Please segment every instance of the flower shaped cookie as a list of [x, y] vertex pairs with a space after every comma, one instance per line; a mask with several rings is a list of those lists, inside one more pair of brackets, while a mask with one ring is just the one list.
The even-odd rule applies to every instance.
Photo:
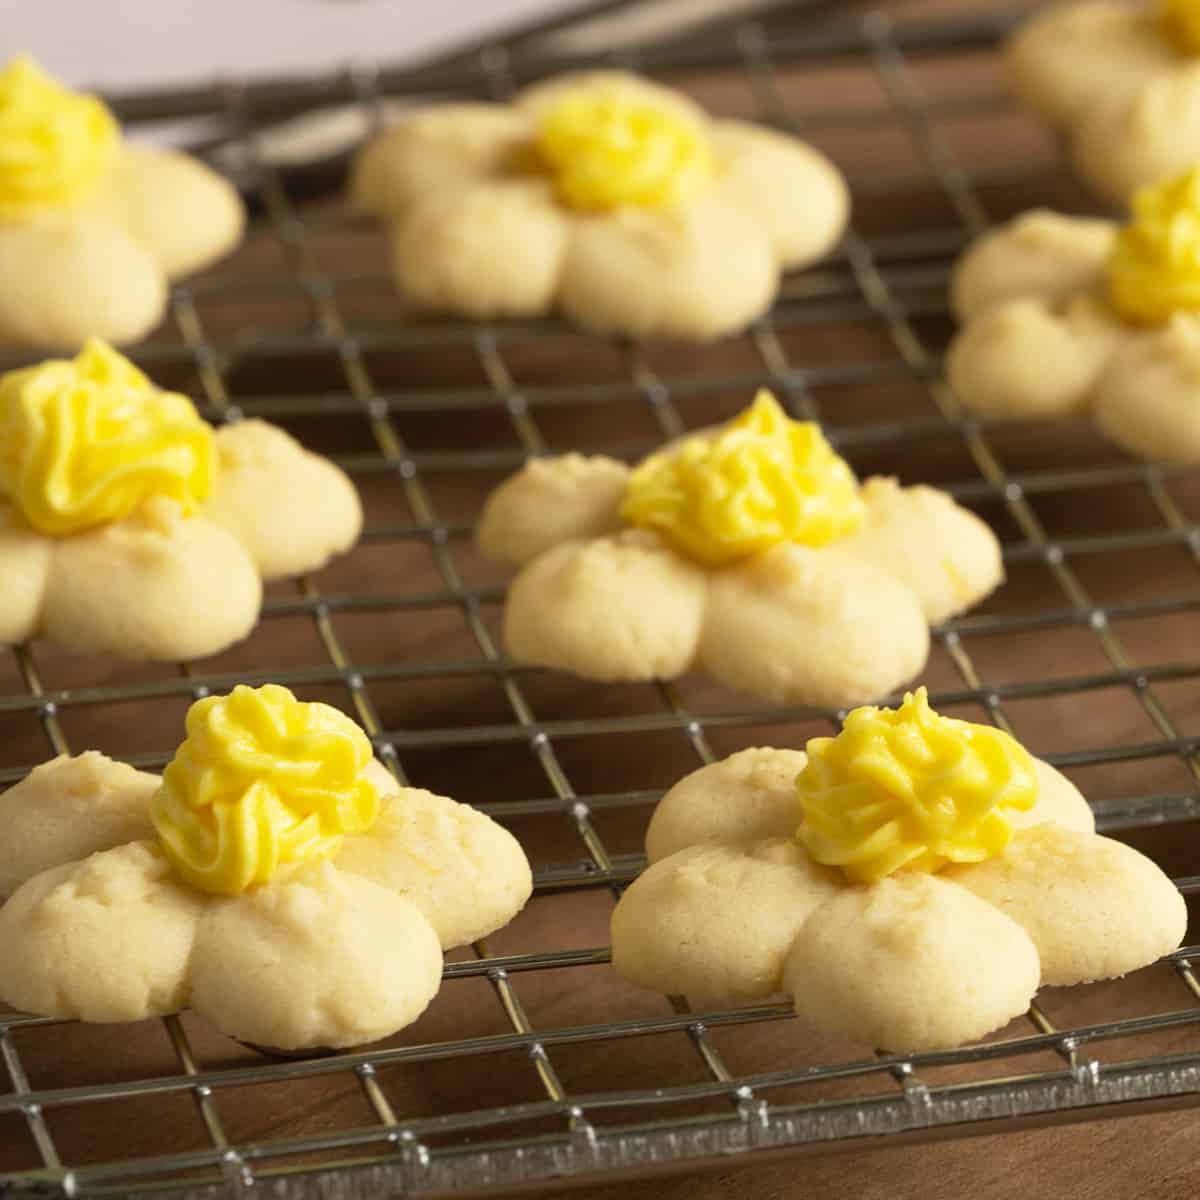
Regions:
[[51, 760], [0, 797], [0, 1000], [26, 1012], [93, 1022], [126, 1022], [192, 1009], [234, 1038], [279, 1050], [355, 1045], [388, 1036], [419, 1017], [440, 986], [443, 950], [475, 940], [509, 922], [532, 892], [529, 865], [515, 839], [481, 812], [425, 791], [400, 787], [374, 759], [365, 734], [344, 715], [324, 704], [298, 702], [287, 689], [270, 685], [198, 701], [187, 713], [187, 737], [161, 780], [93, 752]]
[[563, 669], [600, 681], [671, 679], [697, 666], [732, 687], [778, 702], [840, 707], [887, 693], [919, 672], [928, 655], [929, 625], [967, 608], [994, 589], [1003, 578], [1000, 548], [987, 526], [941, 491], [921, 486], [902, 489], [893, 479], [870, 478], [861, 487], [813, 423], [790, 421], [770, 394], [761, 391], [751, 407], [727, 426], [687, 436], [631, 470], [610, 458], [570, 455], [533, 461], [489, 496], [479, 525], [479, 545], [485, 557], [521, 568], [508, 591], [503, 622], [508, 651], [517, 661]]
[[1180, 945], [1188, 921], [1182, 896], [1155, 864], [1124, 844], [1096, 835], [1089, 806], [1068, 780], [999, 730], [937, 715], [921, 689], [894, 711], [863, 707], [850, 713], [838, 738], [813, 738], [804, 752], [760, 748], [746, 750], [685, 777], [662, 798], [649, 826], [646, 845], [650, 866], [626, 891], [612, 915], [613, 965], [625, 978], [654, 990], [708, 1000], [754, 1000], [785, 990], [793, 995], [797, 1012], [818, 1030], [899, 1052], [949, 1047], [977, 1039], [1024, 1012], [1040, 985], [1061, 986], [1114, 977], [1146, 965]]
[[189, 659], [216, 653], [246, 635], [258, 619], [263, 581], [314, 569], [353, 544], [361, 528], [361, 508], [352, 483], [336, 465], [303, 449], [286, 432], [255, 419], [214, 430], [200, 419], [187, 397], [159, 390], [125, 358], [94, 339], [72, 361], [54, 360], [0, 377], [0, 642], [18, 643], [39, 634], [80, 652], [109, 652], [133, 659]]
[[1035, 210], [982, 237], [959, 261], [953, 283], [953, 306], [964, 326], [947, 352], [946, 375], [965, 407], [986, 416], [1034, 419], [1064, 417], [1090, 412], [1106, 435], [1132, 454], [1151, 459], [1200, 462], [1200, 168], [1138, 193], [1128, 225]]
[[120, 344], [139, 340], [160, 322], [166, 308], [168, 282], [199, 270], [229, 251], [239, 241], [246, 217], [239, 196], [225, 180], [188, 155], [123, 145], [115, 118], [98, 98], [69, 92], [43, 73], [29, 58], [17, 57], [0, 74], [0, 344], [38, 347], [76, 346], [92, 335]]
[[1021, 27], [1010, 41], [1007, 52], [1008, 76], [1022, 100], [1066, 133], [1074, 166], [1093, 186], [1116, 201], [1127, 202], [1136, 189], [1183, 170], [1200, 158], [1200, 2], [1196, 0], [1163, 0], [1147, 5], [1118, 0], [1084, 0], [1047, 8]]
[[618, 71], [562, 76], [519, 93], [512, 105], [454, 104], [440, 106], [402, 122], [365, 147], [353, 168], [352, 202], [390, 222], [393, 271], [401, 292], [418, 306], [481, 318], [539, 316], [557, 308], [584, 326], [634, 335], [708, 339], [743, 327], [768, 308], [778, 290], [780, 270], [804, 266], [826, 253], [842, 234], [849, 198], [839, 173], [822, 155], [795, 139], [744, 122], [712, 120], [683, 94]]

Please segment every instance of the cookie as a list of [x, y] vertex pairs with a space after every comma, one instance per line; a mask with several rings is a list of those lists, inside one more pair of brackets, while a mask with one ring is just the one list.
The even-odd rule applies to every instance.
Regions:
[[373, 759], [366, 735], [336, 709], [297, 701], [285, 688], [271, 685], [198, 701], [187, 713], [187, 736], [160, 780], [93, 753], [44, 764], [0, 799], [0, 1001], [35, 1014], [88, 1021], [133, 1021], [190, 1008], [232, 1037], [279, 1049], [353, 1045], [387, 1036], [419, 1017], [440, 986], [442, 951], [492, 932], [517, 914], [533, 890], [529, 865], [514, 838], [484, 815], [441, 796], [399, 786]]
[[200, 270], [227, 254], [240, 240], [245, 222], [244, 207], [234, 187], [200, 162], [184, 154], [123, 145], [113, 114], [95, 97], [72, 93], [47, 76], [28, 57], [16, 57], [0, 74], [0, 138], [10, 150], [0, 171], [0, 344], [50, 348], [77, 345], [93, 335], [120, 345], [139, 340], [161, 321], [166, 309], [169, 282]]
[[105, 344], [92, 339], [74, 360], [54, 360], [0, 377], [0, 617], [0, 640], [16, 643], [41, 635], [75, 652], [113, 653], [129, 659], [193, 659], [216, 653], [247, 635], [258, 619], [264, 581], [317, 569], [354, 544], [361, 529], [361, 508], [353, 484], [336, 465], [304, 449], [284, 431], [254, 419], [214, 430], [200, 419], [188, 398], [157, 389], [140, 371]]
[[1047, 419], [1091, 414], [1105, 435], [1135, 457], [1182, 462], [1200, 461], [1200, 275], [1192, 265], [1196, 223], [1200, 218], [1200, 170], [1195, 168], [1138, 194], [1130, 220], [1124, 225], [1043, 213], [1028, 214], [981, 239], [955, 266], [955, 307], [965, 324], [946, 352], [946, 376], [965, 407], [989, 418]]
[[730, 424], [679, 438], [631, 470], [606, 458], [571, 455], [536, 460], [498, 487], [486, 501], [477, 539], [484, 557], [520, 568], [509, 588], [504, 611], [505, 643], [514, 659], [602, 680], [669, 680], [697, 666], [732, 687], [776, 701], [841, 707], [888, 693], [918, 673], [928, 656], [929, 626], [968, 609], [1004, 579], [1000, 547], [985, 524], [938, 490], [875, 477], [860, 484], [814, 423], [792, 421], [766, 391]]
[[1020, 99], [1066, 135], [1075, 167], [1090, 184], [1115, 201], [1127, 201], [1136, 189], [1189, 167], [1200, 155], [1200, 25], [1189, 12], [1190, 0], [1172, 0], [1148, 7], [1117, 0], [1085, 0], [1047, 7], [1021, 26], [1009, 41], [1004, 60], [1009, 80]]
[[895, 710], [861, 708], [849, 713], [838, 736], [811, 739], [805, 753], [757, 748], [705, 767], [680, 781], [661, 800], [647, 832], [648, 869], [624, 892], [612, 916], [613, 965], [622, 976], [644, 987], [710, 1002], [762, 999], [784, 990], [792, 996], [798, 1016], [819, 1030], [897, 1052], [946, 1048], [983, 1037], [1026, 1011], [1040, 984], [1066, 986], [1126, 974], [1173, 951], [1185, 935], [1187, 910], [1175, 886], [1150, 860], [1128, 847], [1095, 834], [1091, 811], [1071, 782], [998, 729], [941, 717], [921, 689]]
[[713, 338], [745, 326], [768, 308], [777, 293], [781, 271], [806, 266], [829, 251], [848, 221], [846, 184], [829, 161], [801, 141], [748, 123], [712, 119], [681, 93], [618, 71], [594, 71], [557, 78], [519, 92], [511, 105], [448, 104], [411, 116], [364, 147], [353, 166], [352, 203], [389, 223], [394, 277], [403, 296], [416, 308], [449, 311], [480, 319], [542, 316], [556, 309], [586, 328], [641, 337]]

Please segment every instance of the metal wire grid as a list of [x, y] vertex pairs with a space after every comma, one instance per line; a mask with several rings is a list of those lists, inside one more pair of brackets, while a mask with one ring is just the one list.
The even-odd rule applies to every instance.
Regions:
[[[1200, 1022], [1200, 991], [1188, 946], [1171, 958], [1185, 993], [1155, 1010], [1059, 1031], [1036, 1004], [1029, 1036], [939, 1054], [865, 1059], [747, 1073], [730, 1065], [714, 1032], [788, 1020], [784, 1004], [697, 1014], [675, 999], [670, 1014], [536, 1030], [521, 999], [521, 974], [603, 965], [607, 947], [499, 955], [480, 942], [473, 960], [448, 963], [446, 979], [486, 978], [511, 1032], [219, 1071], [203, 1067], [179, 1019], [164, 1022], [178, 1066], [159, 1077], [51, 1089], [34, 1086], [17, 1046], [21, 1031], [55, 1023], [17, 1015], [0, 1018], [0, 1052], [10, 1080], [0, 1113], [21, 1113], [43, 1166], [0, 1177], [0, 1193], [88, 1195], [166, 1192], [371, 1195], [383, 1190], [468, 1193], [487, 1186], [709, 1158], [717, 1155], [1030, 1116], [1042, 1119], [1173, 1096], [1191, 1104], [1200, 1088], [1200, 1050], [1194, 1039], [1171, 1056], [1104, 1062], [1099, 1048]], [[538, 417], [541, 406], [605, 402], [606, 388], [565, 386], [537, 395], [517, 383], [505, 354], [511, 340], [546, 337], [555, 323], [367, 329], [346, 319], [341, 298], [350, 282], [320, 268], [309, 225], [282, 176], [260, 155], [259, 91], [247, 86], [223, 94], [225, 116], [246, 155], [268, 226], [287, 259], [277, 287], [305, 295], [315, 326], [300, 336], [256, 329], [238, 342], [238, 354], [322, 351], [335, 357], [344, 383], [335, 396], [251, 399], [228, 385], [228, 347], [203, 327], [203, 284], [177, 289], [172, 310], [182, 341], [152, 343], [143, 354], [151, 365], [182, 359], [193, 366], [210, 414], [220, 419], [337, 410], [365, 418], [376, 448], [345, 463], [360, 476], [383, 474], [400, 489], [414, 519], [369, 527], [368, 540], [427, 544], [441, 585], [434, 591], [383, 596], [324, 592], [313, 578], [296, 581], [294, 596], [269, 601], [265, 618], [304, 615], [314, 624], [326, 661], [284, 671], [218, 675], [180, 666], [178, 679], [64, 689], [44, 687], [34, 649], [13, 651], [25, 691], [0, 697], [0, 713], [35, 712], [54, 753], [70, 749], [62, 715], [73, 708], [221, 690], [242, 679], [342, 685], [381, 756], [403, 781], [405, 750], [522, 741], [536, 757], [551, 795], [481, 806], [500, 817], [560, 813], [578, 838], [580, 860], [538, 870], [538, 894], [621, 887], [641, 866], [637, 855], [612, 852], [597, 827], [596, 813], [651, 804], [656, 788], [599, 795], [575, 788], [560, 753], [562, 738], [673, 730], [690, 742], [697, 762], [713, 761], [712, 732], [752, 726], [763, 714], [736, 707], [699, 715], [676, 685], [659, 684], [659, 712], [586, 720], [540, 717], [528, 695], [526, 674], [506, 660], [485, 619], [501, 592], [467, 583], [456, 552], [472, 527], [440, 518], [427, 479], [438, 468], [491, 469], [548, 449]], [[913, 378], [931, 389], [937, 426], [960, 436], [979, 477], [951, 488], [963, 499], [999, 499], [1021, 534], [1006, 558], [1044, 561], [1062, 592], [1062, 606], [1037, 612], [963, 618], [936, 631], [961, 681], [934, 697], [939, 703], [976, 702], [1006, 729], [1011, 701], [1117, 686], [1130, 690], [1160, 735], [1152, 742], [1057, 756], [1065, 767], [1169, 755], [1186, 765], [1193, 787], [1111, 802], [1100, 817], [1109, 826], [1182, 819], [1197, 811], [1197, 739], [1180, 731], [1161, 693], [1161, 683], [1195, 676], [1195, 664], [1139, 668], [1113, 625], [1114, 619], [1195, 610], [1200, 592], [1106, 606], [1093, 600], [1072, 564], [1076, 555], [1178, 543], [1197, 559], [1200, 532], [1179, 509], [1162, 468], [1136, 465], [1017, 474], [1006, 471], [986, 424], [967, 418], [938, 378], [938, 355], [919, 334], [921, 270], [889, 265], [906, 254], [937, 258], [936, 282], [944, 282], [945, 256], [988, 225], [973, 179], [958, 167], [910, 70], [905, 51], [985, 44], [996, 26], [969, 19], [896, 27], [875, 11], [826, 33], [796, 35], [748, 19], [729, 37], [686, 41], [620, 60], [648, 71], [695, 63], [740, 71], [768, 123], [803, 130], [814, 114], [794, 111], [778, 81], [779, 63], [843, 57], [872, 64], [889, 107], [846, 119], [899, 122], [911, 132], [956, 219], [955, 227], [901, 243], [849, 233], [834, 273], [788, 286], [788, 303], [751, 331], [760, 368], [723, 375], [712, 387], [770, 385], [801, 416], [820, 416], [814, 391], [831, 382]], [[368, 352], [396, 345], [469, 349], [519, 442], [520, 452], [411, 450], [400, 430], [410, 404], [448, 414], [480, 405], [482, 396], [459, 389], [412, 398], [377, 385]], [[46, 1116], [58, 1107], [172, 1094], [191, 1095], [210, 1143], [206, 1149], [83, 1166], [63, 1161]], [[323, 1135], [240, 1141], [227, 1131], [218, 1100], [224, 1089], [270, 1081], [293, 1086], [351, 1072], [374, 1117], [370, 1125]], [[394, 1108], [380, 1074], [391, 1067], [461, 1059], [471, 1068], [508, 1049], [527, 1053], [543, 1098], [514, 1106], [411, 1118]], [[358, 663], [339, 637], [336, 614], [385, 608], [416, 612], [443, 606], [460, 612], [478, 651], [478, 659]], [[386, 727], [371, 688], [389, 679], [443, 679], [484, 673], [498, 681], [512, 716], [506, 725], [419, 730]], [[1048, 627], [1092, 630], [1110, 668], [1088, 676], [991, 685], [968, 649], [972, 635]], [[633, 1055], [640, 1039], [669, 1032], [688, 1037], [705, 1072], [702, 1081], [578, 1094], [565, 1086], [559, 1067], [575, 1046], [598, 1041]], [[1162, 521], [1156, 528], [1070, 541], [1050, 537], [1030, 500], [1043, 493], [1131, 484], [1142, 486]], [[839, 304], [882, 320], [896, 349], [893, 359], [816, 368], [791, 361], [783, 332], [790, 320]], [[622, 344], [629, 383], [665, 438], [684, 430], [679, 380], [664, 374], [640, 348]], [[526, 61], [492, 47], [442, 81], [444, 89], [505, 95], [525, 75], [553, 70], [557, 62]], [[899, 421], [832, 430], [842, 441], [902, 445], [920, 423]], [[851, 1100], [795, 1102], [779, 1099], [785, 1089], [833, 1081], [855, 1084]], [[380, 80], [360, 71], [349, 78], [360, 104], [375, 112]], [[680, 1105], [708, 1099], [728, 1104], [701, 1116], [680, 1115]], [[949, 1066], [971, 1070], [949, 1085], [926, 1080]], [[1047, 1050], [1060, 1060], [1053, 1070], [1022, 1069]], [[989, 1078], [988, 1064], [1013, 1059], [1013, 1074]], [[549, 1132], [519, 1133], [534, 1119], [552, 1123]], [[32, 764], [5, 767], [0, 778], [11, 782]], [[1185, 893], [1200, 890], [1196, 877], [1178, 881]], [[388, 90], [405, 90], [405, 78], [388, 77]], [[413, 73], [412, 89], [438, 82]], [[876, 176], [872, 188], [885, 195], [890, 181]], [[238, 288], [231, 274], [211, 286]], [[273, 112], [283, 97], [266, 91]], [[162, 754], [136, 760], [157, 767]]]

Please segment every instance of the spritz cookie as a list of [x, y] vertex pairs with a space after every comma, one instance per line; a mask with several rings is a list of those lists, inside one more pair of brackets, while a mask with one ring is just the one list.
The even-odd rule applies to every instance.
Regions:
[[287, 432], [259, 420], [246, 420], [215, 429], [202, 420], [188, 397], [159, 389], [131, 362], [93, 338], [73, 360], [52, 360], [0, 376], [0, 642], [17, 643], [42, 635], [73, 651], [113, 653], [129, 659], [192, 659], [215, 653], [245, 636], [258, 620], [263, 581], [315, 569], [356, 542], [362, 519], [358, 496], [348, 477], [332, 463], [303, 449]]
[[846, 225], [849, 204], [846, 184], [828, 159], [797, 139], [749, 123], [713, 119], [682, 93], [621, 72], [597, 71], [563, 76], [520, 92], [511, 105], [449, 103], [409, 117], [365, 146], [354, 167], [350, 196], [357, 207], [389, 223], [393, 272], [400, 291], [416, 307], [480, 318], [541, 316], [555, 309], [588, 328], [642, 337], [712, 338], [745, 327], [771, 305], [783, 270], [807, 266], [834, 246]]
[[940, 716], [920, 689], [895, 710], [864, 707], [850, 713], [839, 736], [810, 739], [806, 754], [758, 747], [701, 769], [677, 783], [658, 805], [647, 836], [648, 868], [626, 891], [612, 914], [612, 964], [623, 977], [643, 986], [703, 1003], [759, 1000], [782, 991], [792, 994], [797, 1013], [816, 1029], [898, 1052], [947, 1048], [980, 1038], [1025, 1012], [1040, 985], [1066, 986], [1123, 975], [1175, 950], [1188, 920], [1182, 895], [1154, 863], [1124, 844], [1096, 835], [1090, 808], [1068, 780], [998, 729]]
[[572, 455], [535, 460], [496, 489], [485, 504], [477, 536], [484, 556], [519, 570], [506, 595], [504, 626], [507, 649], [515, 659], [604, 681], [670, 679], [698, 667], [731, 687], [775, 701], [840, 707], [889, 693], [921, 671], [928, 653], [930, 625], [963, 611], [991, 592], [1004, 579], [999, 544], [986, 525], [939, 490], [877, 477], [860, 484], [814, 423], [790, 420], [770, 394], [761, 391], [750, 408], [721, 428], [690, 434], [631, 469], [613, 459]]
[[76, 346], [92, 335], [121, 345], [139, 340], [160, 322], [165, 312], [169, 282], [195, 272], [229, 252], [240, 239], [245, 221], [244, 207], [235, 189], [215, 172], [187, 154], [125, 145], [113, 113], [96, 97], [67, 91], [25, 56], [14, 58], [0, 74], [0, 339], [0, 344], [50, 348]]
[[952, 300], [963, 327], [947, 352], [946, 375], [965, 407], [988, 417], [1039, 419], [1091, 414], [1108, 437], [1132, 454], [1149, 459], [1200, 462], [1200, 167], [1138, 193], [1126, 225], [1041, 211], [1027, 213], [979, 240], [956, 267]]
[[96, 1022], [127, 1022], [191, 1009], [233, 1038], [280, 1050], [355, 1045], [389, 1036], [418, 1018], [441, 985], [442, 951], [486, 935], [508, 922], [524, 906], [532, 887], [529, 865], [514, 837], [475, 809], [420, 790], [400, 787], [372, 758], [369, 740], [349, 718], [325, 704], [300, 702], [283, 687], [270, 685], [197, 701], [187, 715], [187, 736], [160, 780], [93, 753], [46, 763], [0, 797], [0, 1000], [28, 1013]]

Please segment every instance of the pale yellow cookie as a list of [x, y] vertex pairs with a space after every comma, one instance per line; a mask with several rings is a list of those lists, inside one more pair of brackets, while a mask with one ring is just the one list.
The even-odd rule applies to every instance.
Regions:
[[783, 962], [809, 914], [838, 891], [835, 873], [811, 863], [793, 838], [776, 838], [740, 846], [705, 844], [688, 847], [650, 866], [624, 893], [612, 916], [613, 966], [622, 976], [642, 986], [700, 1001], [761, 999], [781, 990]]
[[600, 455], [569, 454], [532, 460], [488, 495], [476, 530], [480, 551], [491, 560], [518, 568], [548, 549], [568, 540], [590, 538], [616, 532], [620, 527], [619, 508], [628, 483], [629, 469], [616, 460]]
[[174, 876], [165, 858], [148, 842], [136, 841], [39, 873], [20, 886], [0, 910], [0, 999], [17, 1009], [55, 1017], [97, 1022], [136, 1021], [181, 1010], [189, 1000], [189, 964], [203, 899]]
[[381, 815], [368, 835], [351, 836], [344, 844], [337, 859], [340, 870], [365, 877], [412, 901], [434, 928], [444, 950], [471, 943], [507, 924], [523, 908], [532, 891], [532, 877], [528, 861], [513, 835], [486, 815], [469, 806], [423, 790], [394, 787], [384, 800]]
[[257, 419], [213, 430], [185, 396], [160, 390], [130, 362], [98, 339], [90, 339], [74, 359], [49, 361], [0, 376], [0, 438], [13, 452], [0, 460], [0, 639], [14, 644], [42, 634], [73, 651], [113, 653], [131, 659], [187, 659], [215, 654], [247, 635], [259, 616], [263, 581], [315, 570], [352, 546], [362, 530], [362, 511], [355, 487], [340, 467], [306, 450], [284, 431]]
[[571, 670], [597, 680], [647, 680], [681, 674], [693, 663], [699, 642], [707, 589], [705, 574], [648, 532], [634, 530], [588, 541], [573, 541], [555, 547], [527, 564], [510, 585], [505, 612], [505, 643], [517, 661]]
[[283, 882], [210, 907], [200, 921], [191, 960], [192, 1009], [238, 1040], [276, 1049], [350, 1046], [377, 1040], [414, 1021], [427, 1006], [441, 983], [442, 954], [435, 932], [413, 903], [373, 882], [323, 862]]
[[0, 68], [0, 141], [6, 149], [0, 168], [0, 345], [72, 349], [91, 336], [122, 344], [141, 339], [162, 321], [167, 306], [168, 282], [205, 267], [231, 250], [240, 239], [246, 219], [237, 190], [201, 162], [184, 154], [124, 144], [115, 116], [98, 97], [74, 93], [50, 77], [28, 56], [19, 54]]
[[611, 922], [613, 966], [625, 979], [654, 990], [708, 1000], [762, 999], [781, 985], [794, 996], [796, 1011], [818, 1029], [897, 1052], [950, 1047], [979, 1038], [1026, 1011], [1041, 981], [1060, 986], [1127, 973], [1172, 952], [1186, 932], [1186, 906], [1173, 884], [1153, 863], [1124, 845], [1096, 836], [1090, 807], [1068, 779], [996, 728], [943, 717], [931, 709], [923, 687], [893, 710], [865, 706], [848, 714], [838, 736], [810, 739], [805, 753], [755, 747], [680, 779], [659, 803], [646, 834], [648, 869], [625, 891]]
[[477, 538], [481, 554], [494, 561], [522, 566], [507, 595], [504, 621], [506, 646], [513, 659], [603, 680], [670, 679], [696, 666], [728, 685], [777, 702], [846, 706], [891, 690], [914, 676], [928, 656], [929, 621], [940, 621], [977, 603], [1004, 579], [1000, 546], [987, 526], [947, 494], [927, 487], [902, 488], [895, 480], [874, 477], [860, 484], [814, 423], [795, 420], [764, 390], [733, 421], [678, 437], [631, 469], [604, 457], [563, 456], [536, 460], [499, 486], [486, 500]]
[[97, 852], [154, 835], [148, 814], [149, 799], [159, 783], [159, 778], [92, 751], [71, 757], [64, 755], [36, 767], [29, 775], [0, 795], [0, 824], [7, 834], [0, 846], [0, 900], [12, 894], [22, 883], [43, 871], [77, 861]]
[[781, 269], [802, 266], [825, 254], [839, 239], [847, 221], [848, 191], [831, 162], [797, 139], [741, 122], [713, 122], [684, 94], [619, 71], [591, 71], [557, 77], [520, 92], [511, 105], [446, 104], [408, 118], [368, 143], [352, 166], [350, 194], [354, 205], [387, 221], [392, 242], [392, 270], [402, 294], [419, 308], [447, 310], [478, 318], [539, 316], [558, 309], [584, 327], [642, 337], [713, 338], [745, 326], [768, 308], [777, 291]]
[[916, 675], [927, 660], [929, 629], [916, 593], [877, 567], [834, 547], [818, 551], [796, 545], [785, 545], [713, 574], [699, 652], [701, 664], [725, 685], [765, 697], [777, 703], [840, 707], [885, 695]]
[[231, 532], [248, 552], [264, 581], [316, 570], [354, 545], [362, 529], [362, 513], [357, 491], [343, 471], [327, 459], [308, 451], [282, 429], [259, 420], [246, 420], [216, 430], [219, 469], [215, 487], [203, 510], [205, 517]]
[[757, 747], [743, 750], [717, 762], [702, 767], [678, 781], [657, 803], [646, 833], [646, 854], [652, 864], [686, 847], [707, 841], [738, 844], [793, 836], [801, 818], [795, 787], [796, 778], [807, 759], [801, 751]]
[[961, 322], [977, 316], [986, 309], [1012, 299], [1037, 296], [1053, 303], [1065, 301], [1080, 291], [1093, 291], [1101, 287], [1105, 262], [1118, 229], [1114, 221], [1070, 216], [1039, 208], [1021, 215], [976, 239], [955, 264], [951, 283], [952, 309]]
[[1046, 823], [1018, 832], [1006, 853], [984, 862], [949, 869], [945, 876], [996, 907], [1027, 931], [1037, 948], [1044, 985], [1065, 986], [1123, 975], [1174, 950], [1180, 943], [1187, 927], [1187, 909], [1181, 893], [1152, 861], [1120, 842]]
[[245, 548], [228, 531], [203, 518], [184, 518], [174, 503], [164, 499], [148, 503], [136, 517], [61, 540], [56, 545], [40, 623], [45, 635], [68, 649], [86, 653], [109, 652], [130, 659], [187, 659], [209, 656], [246, 636], [258, 619], [262, 582]]
[[801, 928], [784, 966], [784, 987], [793, 994], [797, 1014], [820, 1031], [866, 1041], [879, 1048], [899, 1052], [932, 1049], [977, 1040], [1025, 1012], [1039, 985], [1038, 949], [1023, 928], [995, 907], [937, 876], [903, 872], [869, 887], [847, 887], [816, 909]]
[[876, 477], [865, 482], [861, 493], [867, 515], [857, 531], [839, 545], [842, 551], [865, 560], [911, 588], [920, 601], [926, 620], [937, 624], [974, 606], [1005, 580], [1000, 547], [988, 526], [970, 511], [956, 504], [947, 493], [925, 486], [901, 488], [895, 480]]

